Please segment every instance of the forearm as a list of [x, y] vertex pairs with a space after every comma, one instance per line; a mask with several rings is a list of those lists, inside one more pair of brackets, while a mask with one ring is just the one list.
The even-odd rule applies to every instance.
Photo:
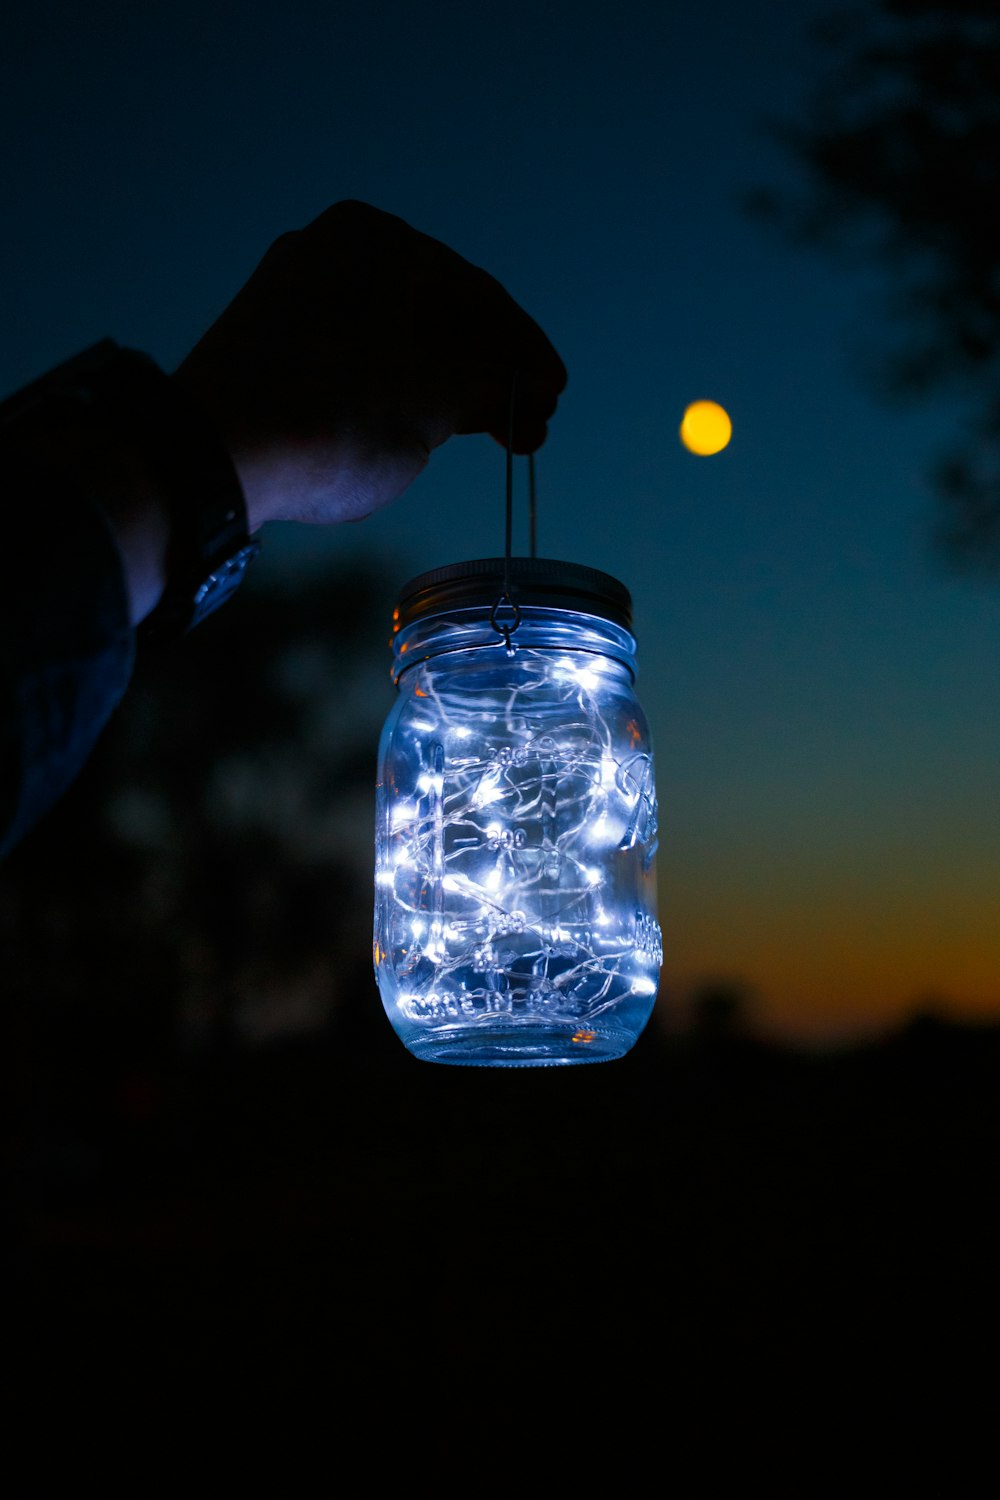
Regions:
[[[92, 424], [75, 420], [45, 429], [33, 427], [11, 433], [0, 450], [0, 481], [4, 489], [5, 528], [9, 535], [17, 510], [44, 503], [40, 495], [53, 491], [84, 497], [99, 508], [116, 546], [128, 607], [128, 624], [138, 625], [158, 603], [165, 587], [170, 529], [168, 504], [162, 484], [140, 452], [117, 441]], [[20, 563], [31, 572], [45, 566], [46, 559], [23, 557]], [[49, 534], [49, 545], [58, 544], [58, 538]]]
[[150, 361], [108, 343], [94, 348], [0, 405], [0, 852], [11, 848], [76, 776], [129, 683], [138, 627], [168, 637], [182, 633], [230, 593], [246, 562], [226, 573], [233, 549], [246, 542], [242, 492], [228, 452], [204, 414]]

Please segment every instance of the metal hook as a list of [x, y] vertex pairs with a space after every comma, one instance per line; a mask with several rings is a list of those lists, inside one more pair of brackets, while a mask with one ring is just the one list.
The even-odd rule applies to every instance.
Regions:
[[[512, 658], [515, 654], [516, 649], [511, 640], [512, 633], [517, 629], [521, 621], [521, 612], [519, 607], [505, 590], [496, 600], [491, 610], [490, 619], [490, 624], [493, 630], [503, 636], [507, 655]], [[509, 623], [501, 621], [498, 617], [499, 611], [505, 607], [513, 612], [513, 619]]]

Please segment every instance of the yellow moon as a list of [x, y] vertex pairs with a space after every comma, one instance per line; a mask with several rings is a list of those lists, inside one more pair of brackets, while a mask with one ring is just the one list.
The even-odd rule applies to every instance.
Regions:
[[705, 456], [715, 454], [726, 447], [732, 435], [732, 422], [724, 408], [716, 403], [708, 400], [699, 400], [687, 406], [679, 429], [681, 440], [688, 450], [698, 455]]

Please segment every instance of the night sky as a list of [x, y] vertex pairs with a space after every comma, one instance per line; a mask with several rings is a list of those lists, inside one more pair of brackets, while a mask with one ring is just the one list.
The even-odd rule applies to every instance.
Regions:
[[[5, 393], [102, 336], [146, 350], [172, 369], [244, 281], [271, 241], [343, 197], [359, 197], [400, 215], [493, 273], [545, 328], [567, 364], [570, 382], [537, 463], [540, 553], [607, 569], [633, 591], [641, 692], [654, 731], [663, 826], [659, 871], [666, 954], [662, 1006], [681, 1013], [688, 988], [711, 980], [752, 986], [762, 1026], [805, 1040], [876, 1030], [931, 1002], [957, 1018], [1000, 1014], [1000, 803], [996, 787], [1000, 734], [1000, 590], [950, 576], [928, 543], [934, 509], [924, 475], [959, 414], [943, 403], [906, 412], [879, 405], [861, 372], [888, 336], [877, 275], [797, 248], [741, 210], [745, 190], [788, 180], [792, 167], [765, 130], [768, 116], [793, 117], [822, 65], [805, 23], [830, 11], [826, 3], [615, 4], [265, 4], [32, 6], [13, 0], [0, 53], [2, 322], [0, 388]], [[421, 569], [503, 550], [503, 452], [486, 437], [453, 440], [400, 502], [362, 525], [331, 533], [278, 526], [268, 536], [259, 574], [365, 553], [384, 567], [386, 626], [396, 587]], [[732, 443], [714, 458], [686, 453], [676, 433], [686, 404], [703, 396], [723, 403], [734, 421]], [[386, 679], [372, 682], [373, 703], [391, 703], [386, 652]], [[526, 547], [523, 471], [515, 547]]]

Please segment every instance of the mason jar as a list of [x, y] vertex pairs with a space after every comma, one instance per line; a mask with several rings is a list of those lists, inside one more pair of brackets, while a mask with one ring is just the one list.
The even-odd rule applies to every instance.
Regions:
[[374, 962], [381, 998], [393, 1028], [412, 1055], [433, 1062], [487, 1066], [552, 1066], [613, 1060], [629, 1051], [650, 1019], [663, 955], [656, 900], [657, 807], [650, 730], [634, 691], [636, 651], [629, 592], [619, 581], [591, 567], [533, 558], [503, 558], [454, 564], [419, 575], [403, 587], [394, 614], [392, 676], [399, 694], [381, 736], [377, 790]]

